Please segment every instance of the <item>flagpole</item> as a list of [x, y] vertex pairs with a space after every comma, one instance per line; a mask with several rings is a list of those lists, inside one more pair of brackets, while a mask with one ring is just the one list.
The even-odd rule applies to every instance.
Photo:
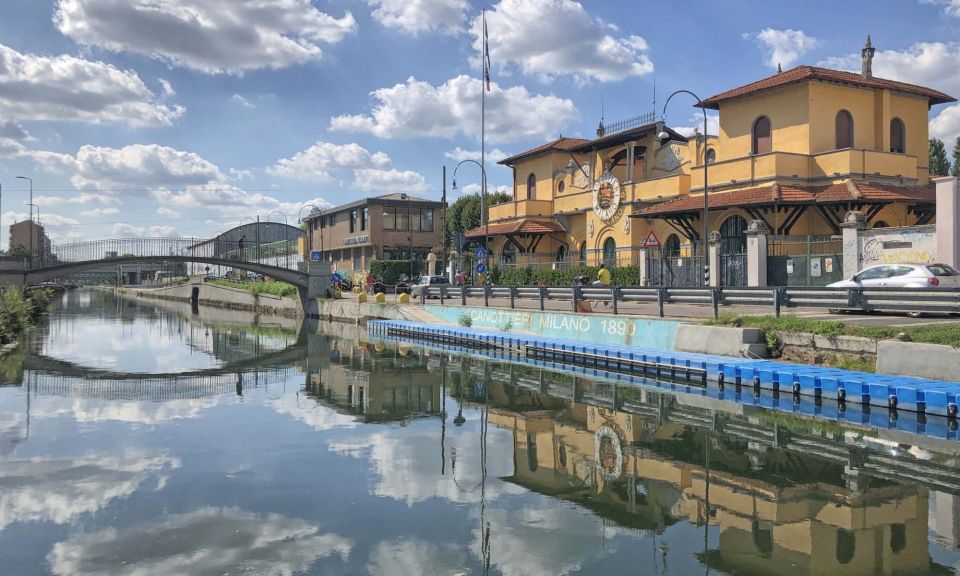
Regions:
[[484, 239], [486, 278], [489, 278], [490, 271], [488, 266], [490, 249], [489, 242], [489, 217], [487, 204], [487, 186], [485, 168], [485, 93], [489, 88], [489, 76], [488, 45], [485, 10], [482, 10], [483, 42], [481, 57], [482, 61], [481, 72], [481, 175], [482, 181], [481, 189], [481, 218], [485, 226]]

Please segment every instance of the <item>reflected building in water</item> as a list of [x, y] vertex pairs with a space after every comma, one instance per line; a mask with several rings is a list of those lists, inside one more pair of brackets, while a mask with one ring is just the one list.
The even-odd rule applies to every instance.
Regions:
[[[628, 387], [619, 389], [603, 382], [524, 367], [484, 363], [489, 379], [490, 423], [513, 432], [515, 472], [507, 480], [531, 490], [573, 502], [621, 526], [656, 534], [681, 521], [711, 528], [698, 559], [708, 567], [736, 574], [925, 574], [947, 569], [932, 564], [928, 547], [928, 526], [943, 526], [940, 538], [953, 538], [955, 531], [954, 496], [937, 493], [946, 502], [934, 512], [945, 518], [930, 519], [931, 488], [906, 478], [898, 482], [894, 474], [866, 473], [879, 467], [858, 445], [857, 433], [824, 423], [803, 431], [791, 431], [770, 414], [727, 415], [707, 406], [682, 405], [678, 396]], [[834, 456], [837, 446], [851, 445], [847, 462]], [[561, 407], [549, 406], [557, 402], [554, 392], [570, 398]], [[820, 452], [810, 443], [820, 438], [824, 450]]]

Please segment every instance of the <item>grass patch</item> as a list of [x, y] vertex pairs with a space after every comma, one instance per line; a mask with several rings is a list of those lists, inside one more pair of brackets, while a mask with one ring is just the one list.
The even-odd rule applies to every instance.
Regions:
[[297, 295], [297, 288], [290, 284], [283, 282], [272, 280], [261, 282], [239, 282], [221, 279], [215, 279], [207, 281], [211, 284], [244, 290], [256, 295], [263, 294], [268, 294], [280, 297], [291, 297]]
[[722, 314], [716, 319], [708, 319], [704, 323], [710, 325], [733, 325], [738, 324], [744, 327], [757, 328], [770, 332], [801, 332], [831, 337], [843, 335], [856, 336], [877, 339], [888, 339], [893, 338], [902, 331], [914, 342], [942, 344], [960, 348], [960, 323], [941, 324], [907, 327], [862, 326], [850, 324], [837, 320], [814, 320], [788, 315], [778, 317], [766, 315], [750, 316], [751, 315], [739, 316], [727, 312]]

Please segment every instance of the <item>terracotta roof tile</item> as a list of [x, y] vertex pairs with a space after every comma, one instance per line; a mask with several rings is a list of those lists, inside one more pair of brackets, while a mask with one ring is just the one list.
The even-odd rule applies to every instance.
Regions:
[[470, 238], [482, 237], [486, 235], [494, 236], [497, 235], [520, 235], [547, 234], [557, 232], [562, 232], [566, 229], [558, 222], [553, 220], [541, 220], [521, 219], [504, 222], [495, 222], [489, 224], [488, 231], [486, 226], [481, 226], [465, 233], [465, 237]]
[[888, 89], [926, 97], [932, 105], [957, 101], [953, 97], [936, 90], [912, 84], [875, 77], [865, 78], [860, 74], [856, 73], [809, 66], [799, 66], [790, 70], [726, 91], [703, 100], [703, 106], [713, 109], [718, 109], [721, 102], [776, 88], [811, 80], [843, 83], [870, 88]]
[[559, 150], [564, 151], [573, 149], [589, 142], [588, 140], [577, 138], [567, 138], [561, 137], [538, 147], [525, 151], [499, 161], [498, 164], [509, 165], [514, 163], [519, 160], [540, 154], [552, 150]]
[[[771, 186], [760, 187], [710, 194], [709, 205], [711, 209], [753, 205], [788, 204], [800, 204], [804, 203], [825, 204], [840, 202], [853, 202], [878, 203], [899, 201], [935, 203], [935, 187], [931, 184], [924, 186], [904, 186], [882, 185], [853, 180], [823, 187], [807, 188], [783, 185], [779, 185], [779, 201], [775, 201], [775, 189]], [[681, 213], [698, 212], [703, 208], [703, 195], [687, 195], [643, 209], [633, 216], [647, 217]], [[859, 191], [859, 195], [852, 188]]]

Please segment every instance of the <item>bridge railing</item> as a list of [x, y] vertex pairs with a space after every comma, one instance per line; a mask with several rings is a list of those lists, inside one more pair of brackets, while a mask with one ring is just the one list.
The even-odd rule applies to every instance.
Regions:
[[295, 268], [299, 259], [295, 240], [258, 244], [254, 241], [190, 238], [150, 237], [132, 237], [58, 244], [27, 254], [24, 259], [25, 267], [29, 270], [69, 263], [101, 261], [108, 264], [112, 261], [140, 257], [169, 257], [186, 258], [192, 257], [264, 264], [286, 268]]

